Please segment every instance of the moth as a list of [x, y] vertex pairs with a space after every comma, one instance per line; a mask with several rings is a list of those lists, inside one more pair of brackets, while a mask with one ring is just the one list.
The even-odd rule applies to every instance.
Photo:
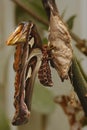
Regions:
[[[58, 73], [62, 81], [69, 78], [68, 73], [70, 69], [72, 61], [72, 48], [70, 43], [71, 39], [67, 29], [63, 22], [59, 16], [58, 12], [53, 0], [48, 0], [44, 5], [48, 13], [50, 21], [49, 26], [49, 31], [48, 44], [46, 45], [42, 44], [42, 42], [37, 30], [36, 26], [31, 21], [27, 22], [24, 22], [20, 23], [13, 33], [10, 36], [7, 41], [7, 45], [16, 45], [16, 50], [14, 58], [14, 62], [13, 67], [16, 73], [15, 80], [15, 87], [14, 102], [15, 112], [14, 117], [12, 123], [14, 125], [19, 125], [24, 124], [28, 122], [30, 116], [31, 106], [31, 102], [34, 84], [37, 73], [38, 73], [38, 77], [40, 81], [40, 83], [44, 85], [45, 86], [53, 86], [53, 82], [52, 81], [50, 65], [57, 70]], [[43, 0], [44, 4], [45, 0]]]
[[27, 123], [29, 119], [30, 115], [31, 105], [31, 101], [33, 89], [34, 83], [36, 76], [37, 72], [38, 74], [38, 78], [39, 78], [41, 83], [46, 86], [51, 86], [53, 85], [51, 77], [51, 72], [48, 60], [47, 46], [42, 46], [42, 42], [40, 37], [38, 33], [35, 25], [31, 22], [21, 22], [15, 30], [10, 36], [7, 41], [7, 45], [16, 45], [16, 50], [14, 58], [15, 60], [13, 66], [14, 69], [16, 73], [15, 80], [15, 88], [14, 101], [15, 111], [16, 109], [12, 123], [14, 125], [19, 125]]

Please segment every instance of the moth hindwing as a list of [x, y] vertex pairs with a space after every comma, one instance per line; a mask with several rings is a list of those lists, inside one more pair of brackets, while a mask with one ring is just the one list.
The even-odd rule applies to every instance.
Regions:
[[49, 87], [53, 86], [52, 78], [51, 75], [51, 71], [49, 63], [49, 59], [48, 46], [44, 45], [42, 49], [42, 53], [43, 55], [41, 64], [40, 68], [38, 72], [38, 77], [40, 81], [40, 83], [44, 85], [45, 86], [51, 86]]

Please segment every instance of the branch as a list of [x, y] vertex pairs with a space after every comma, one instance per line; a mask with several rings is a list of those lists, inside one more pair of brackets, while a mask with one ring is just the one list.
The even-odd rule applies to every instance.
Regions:
[[46, 26], [48, 26], [48, 22], [43, 19], [34, 13], [32, 12], [34, 11], [32, 11], [23, 4], [21, 4], [23, 3], [18, 1], [20, 0], [11, 0], [24, 10], [36, 20], [41, 23], [45, 25]]
[[77, 35], [69, 30], [70, 33], [73, 40], [76, 41], [76, 45], [79, 50], [87, 56], [87, 41], [78, 37]]
[[[24, 10], [31, 16], [39, 22], [45, 25], [46, 26], [50, 25], [49, 24], [49, 22], [43, 19], [34, 13], [32, 12], [34, 11], [32, 11], [23, 4], [17, 0], [11, 0]], [[69, 30], [70, 33], [73, 40], [76, 41], [77, 44], [75, 45], [79, 48], [78, 49], [82, 50], [80, 51], [83, 52], [86, 56], [87, 54], [87, 48], [86, 43], [87, 41], [80, 38], [74, 33]]]

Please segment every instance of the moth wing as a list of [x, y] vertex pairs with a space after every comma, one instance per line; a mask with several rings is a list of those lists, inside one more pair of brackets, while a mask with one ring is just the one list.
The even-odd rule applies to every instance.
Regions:
[[16, 73], [15, 84], [14, 104], [15, 108], [15, 112], [14, 117], [12, 123], [14, 125], [21, 125], [27, 123], [29, 119], [30, 115], [31, 105], [31, 101], [34, 84], [36, 76], [36, 75], [41, 64], [42, 53], [41, 50], [42, 44], [41, 39], [38, 33], [35, 25], [31, 22], [24, 22], [20, 24], [19, 25], [8, 40], [8, 45], [16, 45], [16, 51], [15, 56], [14, 69]]

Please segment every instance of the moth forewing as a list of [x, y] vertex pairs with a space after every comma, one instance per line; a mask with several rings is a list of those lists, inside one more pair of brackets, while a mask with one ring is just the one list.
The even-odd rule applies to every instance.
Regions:
[[41, 39], [38, 33], [35, 25], [31, 22], [23, 22], [19, 24], [17, 28], [8, 39], [7, 42], [8, 45], [16, 45], [16, 52], [14, 58], [15, 59], [14, 64], [14, 69], [16, 73], [15, 82], [15, 89], [14, 100], [15, 112], [14, 117], [12, 123], [14, 125], [20, 125], [24, 124], [28, 122], [30, 116], [31, 102], [32, 93], [33, 89], [34, 81], [36, 77], [37, 72], [41, 64], [42, 55], [41, 51], [42, 45]]
[[73, 53], [72, 55], [71, 39], [70, 35], [67, 28], [63, 22], [57, 12], [54, 16], [53, 12], [51, 12], [50, 21], [49, 36], [49, 47], [52, 48], [51, 51], [52, 62], [53, 62], [55, 68], [59, 74], [62, 80], [67, 79], [68, 77], [68, 72], [71, 65], [72, 59], [72, 57]]

